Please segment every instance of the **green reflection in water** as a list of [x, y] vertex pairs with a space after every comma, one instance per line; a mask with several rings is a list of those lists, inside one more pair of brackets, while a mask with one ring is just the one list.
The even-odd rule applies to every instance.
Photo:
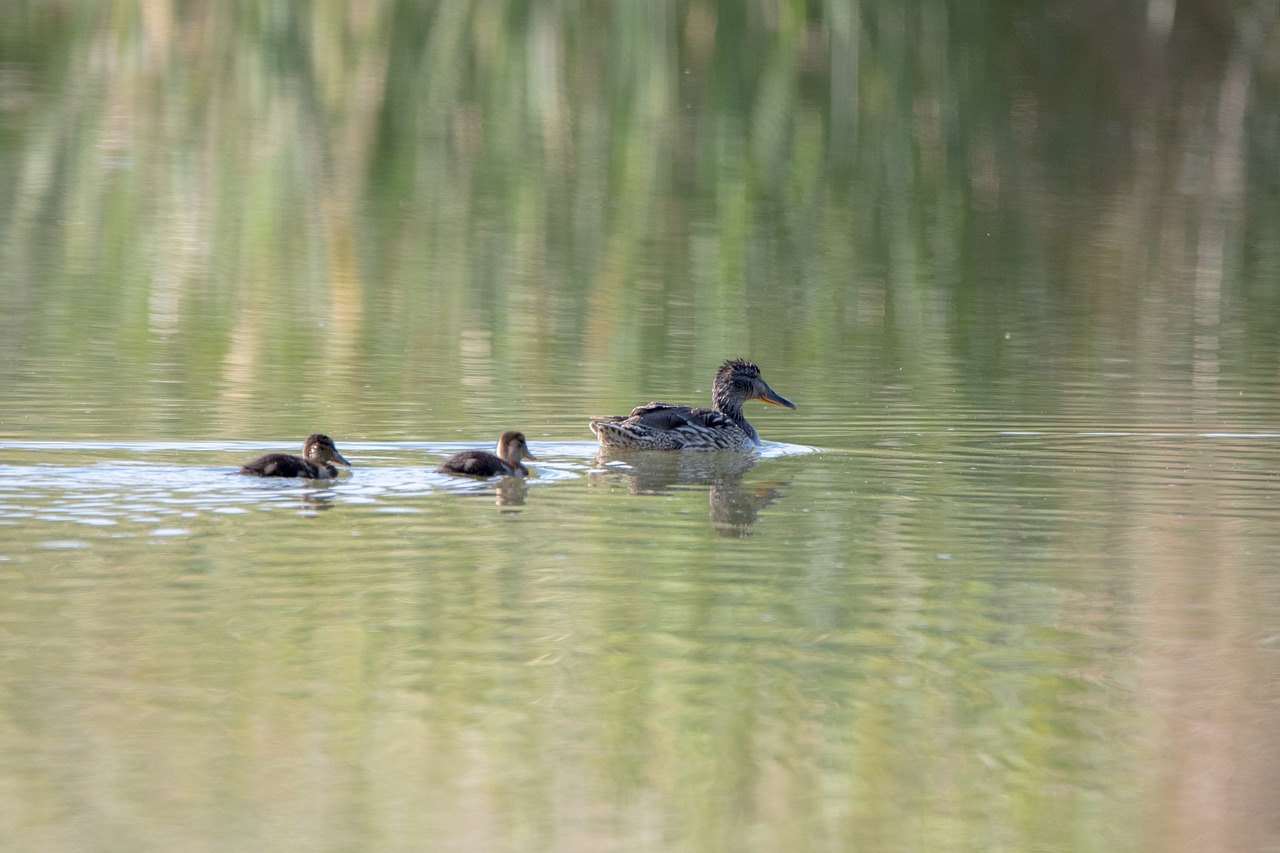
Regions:
[[[347, 437], [441, 437], [440, 431], [542, 430], [555, 438], [585, 438], [584, 418], [661, 396], [703, 394], [720, 359], [748, 354], [783, 388], [838, 422], [886, 400], [937, 412], [975, 406], [1005, 417], [1071, 415], [1183, 425], [1191, 413], [1210, 422], [1275, 361], [1276, 202], [1275, 79], [1245, 3], [1213, 13], [1223, 26], [1206, 36], [1194, 15], [1107, 18], [1173, 70], [1168, 80], [1095, 32], [1089, 12], [864, 5], [814, 7], [667, 5], [378, 4], [262, 14], [156, 4], [107, 12], [92, 4], [8, 4], [2, 91], [7, 114], [2, 306], [9, 436], [41, 430], [64, 436], [298, 437], [319, 428]], [[839, 429], [793, 422], [781, 438], [831, 444]]]
[[[1280, 255], [1275, 10], [1266, 3], [1016, 4], [789, 4], [375, 3], [242, 7], [162, 3], [4, 3], [0, 19], [0, 439], [299, 440], [319, 429], [348, 442], [405, 439], [483, 443], [512, 427], [539, 441], [589, 441], [586, 420], [655, 399], [704, 404], [720, 360], [750, 355], [799, 411], [750, 414], [765, 439], [836, 448], [840, 453], [768, 461], [738, 477], [603, 470], [569, 452], [550, 458], [572, 477], [530, 487], [523, 506], [490, 507], [499, 495], [412, 491], [378, 459], [303, 508], [194, 478], [191, 494], [120, 482], [90, 495], [93, 448], [67, 464], [68, 485], [5, 491], [3, 583], [5, 788], [17, 804], [0, 835], [39, 849], [442, 847], [462, 849], [1165, 849], [1193, 837], [1233, 851], [1274, 848], [1274, 563], [1269, 441], [1206, 437], [1274, 431]], [[197, 449], [167, 450], [176, 466], [232, 466]], [[5, 451], [0, 463], [36, 467], [51, 457]], [[403, 469], [439, 460], [391, 452]]]

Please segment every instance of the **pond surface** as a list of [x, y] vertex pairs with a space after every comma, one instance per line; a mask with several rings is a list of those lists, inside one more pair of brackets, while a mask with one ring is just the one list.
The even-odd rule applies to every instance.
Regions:
[[534, 441], [534, 478], [459, 482], [431, 470], [461, 443], [340, 443], [355, 468], [332, 482], [240, 478], [233, 467], [262, 449], [236, 442], [5, 442], [0, 477], [7, 770], [43, 819], [14, 825], [27, 848], [118, 849], [251, 843], [264, 849], [413, 847], [408, 838], [439, 849], [592, 849], [602, 836], [657, 849], [772, 849], [874, 842], [905, 849], [1039, 848], [1077, 832], [1135, 850], [1157, 829], [1130, 816], [1156, 813], [1190, 784], [1211, 799], [1234, 790], [1243, 771], [1264, 787], [1270, 778], [1280, 590], [1280, 511], [1275, 496], [1276, 436], [978, 429], [886, 432], [831, 450], [769, 443], [760, 454], [605, 454], [586, 442]]
[[[822, 4], [341, 4], [242, 11], [223, 4], [98, 3], [6, 3], [0, 18], [0, 457], [0, 847], [44, 851], [438, 850], [445, 851], [1273, 851], [1280, 846], [1280, 34], [1270, 5], [1182, 0], [1176, 4]], [[706, 406], [718, 364], [750, 357], [796, 411], [747, 404], [765, 445], [750, 454], [602, 452], [586, 423], [655, 399]], [[265, 451], [296, 451], [311, 432], [329, 433], [353, 469], [326, 481], [247, 479], [236, 468]], [[490, 447], [506, 429], [522, 429], [537, 457], [530, 479], [456, 480], [433, 470], [451, 452]]]

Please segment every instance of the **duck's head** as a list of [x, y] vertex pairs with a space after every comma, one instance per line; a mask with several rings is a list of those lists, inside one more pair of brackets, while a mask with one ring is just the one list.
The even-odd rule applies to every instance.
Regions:
[[718, 370], [713, 385], [712, 398], [722, 411], [727, 407], [739, 408], [744, 402], [755, 399], [775, 405], [792, 409], [797, 409], [795, 404], [773, 391], [761, 376], [759, 368], [752, 362], [740, 359], [733, 359], [725, 362]]
[[518, 466], [522, 459], [537, 461], [536, 457], [529, 451], [525, 436], [520, 431], [506, 431], [500, 438], [498, 444], [498, 456], [513, 466]]
[[351, 464], [338, 452], [332, 439], [323, 434], [313, 434], [306, 439], [303, 446], [303, 456], [306, 460], [316, 464], [327, 464], [331, 462], [337, 462], [349, 468]]

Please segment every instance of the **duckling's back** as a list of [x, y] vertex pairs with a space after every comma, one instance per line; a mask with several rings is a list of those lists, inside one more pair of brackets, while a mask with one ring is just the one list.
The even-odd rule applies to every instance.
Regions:
[[299, 477], [315, 479], [334, 476], [337, 470], [327, 465], [317, 466], [298, 456], [281, 453], [274, 453], [265, 455], [244, 465], [239, 473], [245, 475], [263, 477]]
[[466, 450], [458, 453], [446, 460], [436, 469], [438, 473], [449, 474], [457, 474], [481, 477], [506, 476], [527, 473], [527, 469], [521, 464], [518, 470], [493, 453], [477, 450]]

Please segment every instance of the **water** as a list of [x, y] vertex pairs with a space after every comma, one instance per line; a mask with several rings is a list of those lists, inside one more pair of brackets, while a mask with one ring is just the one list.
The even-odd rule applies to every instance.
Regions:
[[409, 838], [447, 848], [591, 847], [600, 835], [695, 849], [880, 841], [909, 848], [940, 843], [1041, 847], [1068, 831], [1137, 846], [1146, 825], [1128, 821], [1165, 801], [1159, 789], [1184, 764], [1231, 762], [1204, 784], [1228, 791], [1241, 771], [1265, 785], [1268, 767], [1241, 738], [1270, 710], [1280, 549], [1270, 461], [1277, 435], [937, 429], [867, 435], [844, 451], [770, 443], [760, 455], [603, 454], [585, 442], [532, 442], [539, 461], [530, 480], [455, 481], [431, 470], [461, 443], [339, 442], [354, 471], [330, 482], [266, 481], [236, 476], [234, 466], [263, 448], [240, 442], [6, 442], [0, 480], [10, 775], [27, 780], [23, 801], [49, 821], [16, 829], [23, 847], [160, 847], [192, 843], [396, 847]]
[[[0, 847], [17, 850], [1269, 851], [1280, 845], [1280, 574], [1279, 204], [1275, 14], [1242, 4], [1186, 1], [1138, 8], [850, 5], [361, 4], [334, 8], [9, 2], [0, 12], [0, 578]], [[797, 411], [747, 405], [765, 446], [748, 455], [602, 453], [586, 423], [652, 400], [706, 405], [717, 365], [746, 355]], [[234, 473], [264, 451], [296, 451], [309, 433], [327, 432], [355, 467], [332, 481], [263, 481]], [[529, 480], [462, 481], [433, 472], [449, 453], [492, 445], [506, 429], [522, 429], [539, 459]]]

